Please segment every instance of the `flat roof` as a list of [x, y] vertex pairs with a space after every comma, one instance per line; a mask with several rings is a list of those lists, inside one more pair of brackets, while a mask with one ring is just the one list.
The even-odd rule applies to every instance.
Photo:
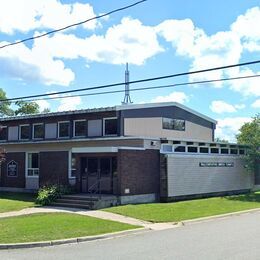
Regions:
[[166, 107], [173, 106], [178, 107], [182, 109], [187, 111], [215, 124], [217, 124], [217, 121], [211, 118], [192, 109], [176, 102], [164, 102], [162, 103], [156, 103], [134, 104], [129, 104], [116, 106], [86, 109], [76, 110], [71, 111], [55, 112], [43, 113], [26, 115], [20, 116], [16, 116], [4, 117], [0, 119], [0, 122], [3, 121], [19, 120], [37, 118], [41, 118], [57, 116], [71, 115], [75, 114], [94, 113], [100, 112], [119, 111], [135, 109], [138, 109]]

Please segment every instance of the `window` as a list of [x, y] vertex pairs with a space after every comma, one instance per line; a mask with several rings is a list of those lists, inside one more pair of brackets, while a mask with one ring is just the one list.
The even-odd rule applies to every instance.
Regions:
[[42, 123], [38, 123], [40, 124], [34, 124], [33, 127], [33, 138], [36, 139], [43, 139], [44, 137], [44, 124]]
[[0, 141], [3, 141], [7, 140], [7, 127], [5, 126], [0, 126]]
[[30, 126], [28, 125], [20, 125], [20, 134], [19, 139], [22, 140], [26, 140], [30, 139]]
[[70, 178], [75, 178], [76, 176], [76, 159], [74, 154], [72, 154], [71, 159], [71, 167]]
[[179, 146], [175, 147], [174, 151], [177, 152], [185, 152], [185, 146]]
[[38, 177], [39, 175], [39, 153], [28, 153], [28, 157], [27, 161], [28, 159], [27, 170], [27, 176], [30, 177]]
[[74, 137], [85, 137], [86, 135], [86, 120], [76, 120], [78, 121], [74, 121]]
[[231, 149], [230, 152], [230, 154], [238, 154], [238, 150], [236, 149]]
[[106, 118], [105, 120], [104, 118], [103, 127], [103, 135], [117, 135], [117, 118]]
[[61, 138], [68, 138], [70, 135], [70, 122], [68, 121], [64, 122], [59, 122], [58, 125], [58, 137]]
[[225, 148], [222, 148], [221, 150], [221, 154], [229, 154], [229, 149]]
[[217, 148], [211, 148], [210, 151], [211, 153], [218, 154], [219, 153], [219, 149]]
[[164, 118], [163, 117], [162, 122], [163, 129], [168, 129], [172, 130], [185, 131], [185, 120], [177, 119]]
[[207, 147], [200, 147], [200, 153], [209, 153], [209, 148]]
[[239, 152], [240, 155], [244, 155], [245, 154], [245, 150], [244, 149], [240, 149]]
[[191, 153], [197, 153], [198, 149], [198, 148], [193, 146], [189, 146], [188, 148], [188, 152]]

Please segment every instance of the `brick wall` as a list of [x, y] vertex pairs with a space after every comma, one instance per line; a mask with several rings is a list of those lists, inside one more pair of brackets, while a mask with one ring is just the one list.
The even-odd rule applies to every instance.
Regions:
[[[5, 157], [5, 162], [3, 162], [1, 166], [0, 181], [0, 187], [5, 187], [24, 188], [25, 186], [25, 153], [21, 152], [16, 152], [14, 153], [7, 153]], [[18, 167], [17, 177], [8, 177], [7, 174], [7, 164], [12, 160], [16, 162]]]
[[[160, 158], [158, 150], [147, 150], [143, 151], [139, 150], [118, 150], [118, 167], [119, 177], [118, 181], [119, 187], [119, 195], [133, 195], [144, 194], [159, 193], [160, 183], [159, 164]], [[128, 194], [125, 193], [125, 189], [130, 189]]]
[[40, 152], [40, 169], [39, 180], [40, 186], [42, 186], [48, 184], [60, 184], [67, 185], [68, 183], [68, 152], [66, 151], [61, 151], [57, 152]]

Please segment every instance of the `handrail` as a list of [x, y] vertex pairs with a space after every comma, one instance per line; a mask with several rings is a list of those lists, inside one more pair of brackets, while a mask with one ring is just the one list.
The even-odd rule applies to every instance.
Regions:
[[[95, 194], [98, 192], [98, 187], [99, 189], [99, 195], [101, 191], [100, 189], [100, 185], [101, 181], [105, 180], [101, 178], [99, 179], [93, 184], [88, 188], [88, 192]], [[96, 189], [93, 188], [97, 187], [96, 188]]]

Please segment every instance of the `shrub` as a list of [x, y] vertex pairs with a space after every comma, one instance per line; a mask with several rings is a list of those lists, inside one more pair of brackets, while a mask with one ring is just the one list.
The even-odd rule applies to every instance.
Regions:
[[62, 195], [65, 194], [70, 194], [72, 190], [71, 189], [70, 187], [61, 185], [51, 185], [49, 186], [45, 186], [41, 188], [38, 192], [37, 198], [36, 199], [36, 203], [43, 206], [51, 204], [54, 201]]

